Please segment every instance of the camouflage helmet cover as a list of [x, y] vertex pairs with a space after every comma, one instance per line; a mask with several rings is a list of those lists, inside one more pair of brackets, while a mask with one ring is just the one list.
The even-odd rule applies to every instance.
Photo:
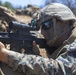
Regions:
[[51, 17], [55, 17], [63, 21], [73, 20], [74, 22], [76, 19], [76, 18], [72, 11], [66, 6], [62, 4], [58, 3], [52, 3], [48, 5], [41, 10], [39, 20], [38, 19], [39, 24], [40, 24], [45, 21], [50, 19]]

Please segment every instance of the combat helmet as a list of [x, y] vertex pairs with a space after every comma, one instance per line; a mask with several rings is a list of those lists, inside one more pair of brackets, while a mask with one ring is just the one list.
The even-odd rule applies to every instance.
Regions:
[[[47, 44], [51, 47], [56, 45], [59, 38], [61, 38], [61, 37], [63, 34], [67, 33], [67, 30], [62, 32], [60, 34], [57, 34], [57, 31], [56, 31], [56, 19], [61, 20], [62, 23], [65, 22], [65, 23], [69, 21], [75, 21], [76, 20], [75, 16], [72, 11], [66, 6], [60, 3], [51, 3], [45, 7], [40, 12], [38, 19], [37, 20], [38, 25], [42, 25], [42, 23], [46, 22], [52, 18], [53, 18], [54, 21], [53, 21], [54, 23], [53, 23], [53, 27], [54, 28], [53, 31], [54, 31], [54, 35], [53, 35], [53, 38], [48, 41], [47, 41]], [[72, 27], [71, 28], [68, 28], [68, 30], [71, 29]], [[57, 18], [55, 19], [55, 18]], [[54, 22], [55, 21], [55, 22]], [[63, 22], [62, 21], [63, 21]], [[70, 23], [70, 22], [69, 22]], [[48, 35], [49, 35], [49, 34]]]
[[52, 3], [48, 5], [41, 10], [38, 22], [40, 23], [38, 24], [40, 24], [45, 21], [51, 18], [51, 17], [55, 17], [63, 21], [69, 21], [70, 20], [75, 21], [76, 20], [75, 16], [71, 10], [66, 6], [60, 3]]

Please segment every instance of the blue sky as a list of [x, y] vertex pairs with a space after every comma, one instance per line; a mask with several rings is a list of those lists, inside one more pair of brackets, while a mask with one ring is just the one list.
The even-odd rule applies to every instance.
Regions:
[[46, 0], [0, 0], [3, 2], [7, 1], [11, 3], [15, 6], [19, 5], [17, 6], [21, 5], [23, 8], [23, 6], [27, 6], [27, 4], [39, 5], [37, 6], [44, 4], [44, 1]]

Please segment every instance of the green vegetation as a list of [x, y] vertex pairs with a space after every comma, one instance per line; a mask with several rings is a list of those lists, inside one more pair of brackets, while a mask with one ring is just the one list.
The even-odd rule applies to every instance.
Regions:
[[11, 3], [6, 1], [7, 2], [2, 3], [4, 2], [0, 1], [0, 6], [3, 6], [11, 9], [11, 10], [13, 13], [15, 9]]
[[[40, 7], [42, 8], [48, 4], [54, 2], [61, 3], [68, 6], [73, 12], [76, 16], [76, 0], [45, 0], [44, 6], [41, 5]], [[21, 6], [14, 7], [11, 3], [7, 1], [3, 3], [2, 0], [0, 0], [0, 6], [3, 6], [11, 9], [12, 13], [13, 11], [14, 13], [15, 9], [22, 9], [22, 7]], [[25, 10], [26, 6], [25, 6], [23, 7]]]

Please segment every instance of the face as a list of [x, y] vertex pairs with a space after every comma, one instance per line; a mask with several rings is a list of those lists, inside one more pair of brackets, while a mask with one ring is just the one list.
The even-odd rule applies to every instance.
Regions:
[[[50, 21], [43, 22], [41, 26], [41, 33], [45, 38], [47, 41], [53, 38], [54, 34], [53, 36], [54, 32], [53, 25], [53, 21], [52, 20], [48, 20]], [[50, 34], [50, 35], [49, 36], [49, 34]], [[52, 35], [52, 36], [51, 37], [51, 35]]]
[[[67, 23], [66, 22], [63, 22], [56, 19], [56, 23], [53, 22], [53, 19], [50, 19], [50, 20], [44, 22], [41, 24], [41, 34], [43, 35], [47, 42], [48, 42], [57, 36], [57, 37], [60, 37], [65, 32], [65, 30], [67, 30], [68, 29], [68, 25], [66, 25]], [[62, 42], [62, 40], [64, 41], [66, 39], [66, 37], [68, 37], [68, 35], [67, 36], [65, 36], [65, 38], [62, 39], [60, 40], [60, 38], [56, 40], [60, 40], [60, 42]], [[58, 42], [59, 43], [59, 41]], [[62, 37], [61, 37], [62, 38]], [[63, 39], [64, 39], [64, 40]]]

